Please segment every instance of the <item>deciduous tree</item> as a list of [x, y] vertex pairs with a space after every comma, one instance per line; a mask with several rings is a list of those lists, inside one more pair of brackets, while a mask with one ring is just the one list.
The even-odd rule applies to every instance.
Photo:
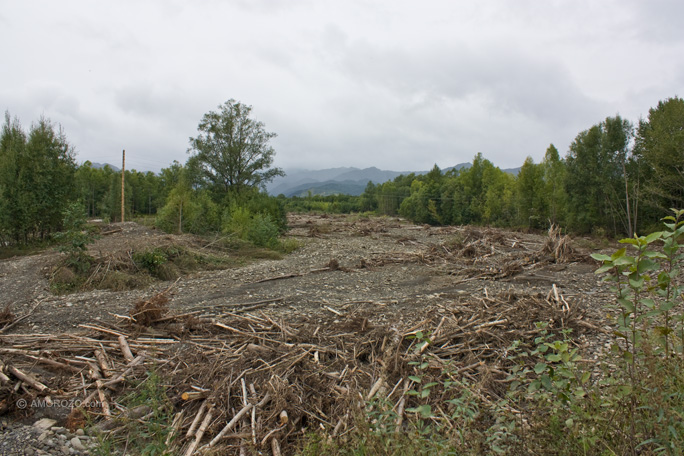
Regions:
[[211, 111], [204, 115], [198, 127], [198, 136], [190, 139], [190, 147], [189, 152], [193, 154], [192, 158], [199, 169], [203, 178], [208, 182], [215, 193], [222, 196], [230, 194], [239, 196], [251, 188], [260, 188], [275, 177], [284, 174], [281, 169], [271, 167], [275, 152], [269, 143], [277, 134], [267, 132], [263, 123], [251, 117], [252, 107], [231, 99], [218, 107], [218, 111]]

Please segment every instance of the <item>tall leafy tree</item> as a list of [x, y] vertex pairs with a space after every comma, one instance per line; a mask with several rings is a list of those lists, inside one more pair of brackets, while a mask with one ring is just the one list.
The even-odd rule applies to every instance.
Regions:
[[540, 228], [544, 225], [547, 212], [547, 201], [545, 197], [543, 174], [543, 168], [539, 165], [535, 164], [531, 157], [527, 157], [517, 177], [516, 186], [516, 201], [518, 220], [521, 225], [533, 228]]
[[9, 114], [6, 114], [6, 120], [0, 142], [0, 161], [2, 165], [0, 188], [2, 192], [3, 210], [2, 224], [4, 233], [10, 232], [15, 241], [27, 242], [30, 236], [44, 237], [60, 229], [62, 224], [62, 214], [67, 205], [76, 198], [75, 175], [76, 167], [73, 148], [69, 145], [63, 132], [53, 126], [49, 120], [42, 118], [32, 126], [27, 136], [22, 130], [17, 121], [11, 123]]
[[627, 212], [624, 203], [625, 162], [632, 128], [630, 123], [616, 115], [580, 133], [571, 144], [566, 160], [567, 170], [565, 185], [567, 196], [567, 221], [570, 228], [582, 232], [589, 232], [597, 228], [618, 232], [622, 230], [628, 231]]
[[190, 139], [190, 147], [189, 152], [193, 154], [193, 164], [197, 166], [202, 176], [210, 185], [215, 194], [225, 196], [230, 194], [240, 196], [252, 188], [260, 188], [277, 176], [284, 175], [282, 169], [271, 167], [275, 152], [269, 143], [277, 134], [266, 131], [263, 123], [250, 117], [253, 108], [231, 99], [218, 107], [218, 111], [211, 111], [204, 115], [198, 126], [198, 136]]
[[661, 214], [663, 210], [673, 207], [678, 208], [684, 207], [684, 98], [674, 97], [659, 102], [657, 106], [649, 110], [648, 119], [640, 121], [635, 140], [635, 156], [643, 159], [645, 166], [640, 167], [646, 178], [644, 189], [648, 203], [658, 209]]
[[516, 190], [515, 181], [515, 177], [494, 166], [488, 166], [484, 169], [483, 176], [483, 181], [484, 203], [482, 213], [482, 222], [489, 224], [503, 226], [510, 226], [513, 222], [514, 195]]
[[17, 242], [26, 241], [32, 223], [30, 198], [27, 192], [29, 186], [25, 165], [27, 160], [26, 153], [26, 135], [17, 119], [11, 120], [9, 113], [6, 113], [0, 143], [0, 234]]
[[565, 189], [565, 163], [560, 158], [559, 152], [552, 143], [547, 149], [543, 160], [541, 164], [544, 184], [543, 193], [546, 199], [547, 211], [547, 216], [552, 224], [560, 224], [563, 220], [565, 213], [565, 202], [566, 198]]
[[66, 137], [61, 128], [55, 128], [48, 119], [41, 118], [37, 124], [33, 125], [28, 137], [27, 152], [31, 159], [33, 166], [32, 173], [34, 202], [36, 213], [36, 224], [41, 237], [62, 228], [63, 213], [70, 202], [76, 199], [75, 175], [76, 167], [74, 148], [68, 143]]

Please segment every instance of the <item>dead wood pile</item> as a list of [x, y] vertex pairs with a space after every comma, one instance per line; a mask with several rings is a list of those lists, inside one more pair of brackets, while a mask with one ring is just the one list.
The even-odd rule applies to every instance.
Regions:
[[[355, 414], [376, 398], [393, 405], [399, 420], [404, 420], [405, 410], [420, 404], [415, 396], [406, 393], [416, 387], [408, 377], [417, 374], [410, 362], [422, 359], [430, 364], [424, 375], [442, 384], [449, 376], [466, 380], [474, 395], [484, 401], [493, 401], [505, 393], [508, 364], [507, 349], [515, 339], [530, 343], [539, 332], [534, 322], [545, 321], [551, 329], [572, 328], [576, 334], [589, 330], [580, 303], [569, 303], [554, 285], [548, 296], [504, 294], [494, 296], [466, 297], [444, 305], [406, 307], [404, 313], [386, 303], [368, 301], [322, 306], [315, 316], [294, 315], [287, 320], [267, 314], [255, 303], [229, 307], [207, 319], [202, 308], [183, 314], [169, 315], [164, 297], [157, 296], [138, 304], [120, 325], [83, 325], [82, 334], [22, 334], [0, 335], [0, 414], [27, 412], [16, 409], [17, 399], [76, 399], [85, 404], [99, 404], [73, 413], [70, 426], [84, 425], [83, 413], [98, 422], [104, 432], [119, 432], [119, 417], [134, 414], [118, 402], [130, 387], [154, 369], [163, 378], [176, 413], [173, 423], [176, 437], [173, 443], [181, 455], [202, 454], [213, 448], [221, 454], [238, 454], [241, 448], [254, 448], [268, 452], [277, 447], [290, 454], [305, 431], [317, 429], [339, 439], [354, 425]], [[429, 396], [434, 411], [447, 407], [445, 392]], [[429, 337], [429, 343], [419, 347], [415, 335], [420, 331]]]

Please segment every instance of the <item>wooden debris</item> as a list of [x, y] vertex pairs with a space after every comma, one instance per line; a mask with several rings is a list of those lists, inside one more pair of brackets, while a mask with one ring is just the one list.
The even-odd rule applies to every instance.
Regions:
[[119, 335], [118, 340], [121, 351], [126, 361], [130, 362], [129, 363], [133, 362], [134, 358], [129, 345], [128, 344], [126, 340], [126, 337], [122, 335]]
[[[144, 421], [150, 409], [122, 411], [117, 399], [145, 379], [148, 371], [153, 368], [162, 375], [174, 408], [173, 432], [176, 451], [187, 456], [200, 453], [237, 454], [241, 447], [266, 453], [291, 448], [305, 429], [322, 428], [332, 436], [343, 436], [355, 409], [380, 397], [394, 404], [397, 429], [402, 429], [407, 409], [419, 405], [415, 396], [409, 394], [415, 361], [424, 359], [429, 367], [421, 372], [425, 382], [443, 383], [445, 372], [453, 378], [468, 376], [473, 396], [486, 403], [507, 376], [510, 362], [504, 353], [515, 339], [530, 344], [539, 333], [535, 321], [549, 322], [549, 332], [569, 327], [579, 333], [598, 329], [583, 319], [583, 304], [566, 297], [556, 285], [547, 295], [517, 295], [483, 290], [460, 301], [429, 307], [410, 318], [397, 318], [388, 325], [384, 319], [391, 303], [360, 300], [314, 306], [314, 316], [285, 320], [263, 312], [257, 315], [225, 311], [213, 320], [199, 319], [194, 329], [176, 338], [163, 329], [176, 321], [159, 319], [150, 333], [132, 324], [129, 329], [83, 324], [83, 333], [60, 335], [38, 334], [2, 335], [0, 350], [7, 367], [1, 370], [0, 384], [9, 385], [19, 379], [35, 394], [53, 399], [78, 398], [85, 404], [98, 404], [88, 409], [91, 417], [100, 417], [99, 429], [112, 431], [131, 419]], [[47, 369], [72, 376], [57, 386], [52, 378], [28, 374], [38, 361]], [[420, 331], [430, 339], [419, 348], [414, 336]], [[0, 389], [0, 402], [14, 393], [12, 387]], [[278, 299], [245, 304], [260, 305], [282, 300]]]

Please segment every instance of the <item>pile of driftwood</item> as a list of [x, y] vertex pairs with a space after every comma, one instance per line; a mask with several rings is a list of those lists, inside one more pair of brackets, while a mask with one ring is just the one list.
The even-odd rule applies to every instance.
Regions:
[[485, 402], [504, 395], [509, 364], [507, 349], [514, 340], [532, 341], [539, 331], [534, 322], [544, 321], [552, 331], [570, 327], [579, 333], [592, 330], [579, 303], [568, 302], [554, 285], [546, 296], [510, 294], [470, 296], [445, 304], [422, 307], [421, 302], [399, 310], [394, 303], [359, 301], [338, 306], [322, 305], [314, 317], [294, 314], [286, 320], [264, 311], [262, 303], [229, 304], [223, 309], [188, 309], [182, 314], [169, 313], [166, 293], [135, 304], [128, 316], [122, 316], [119, 324], [83, 325], [77, 334], [0, 334], [0, 414], [21, 414], [16, 406], [18, 399], [52, 401], [68, 399], [85, 406], [73, 410], [67, 424], [73, 428], [94, 420], [102, 432], [118, 433], [126, 420], [146, 420], [151, 411], [144, 407], [127, 411], [119, 399], [153, 369], [163, 378], [176, 415], [170, 424], [175, 438], [169, 440], [179, 454], [236, 454], [249, 447], [276, 455], [291, 453], [305, 432], [316, 430], [335, 438], [344, 438], [369, 402], [379, 400], [395, 409], [398, 426], [413, 417], [407, 410], [427, 400], [435, 411], [447, 407], [443, 390], [422, 399], [406, 393], [417, 387], [409, 377], [417, 375], [415, 360], [428, 367], [418, 374], [442, 384], [447, 377], [463, 379], [462, 388], [471, 388], [471, 393]]

